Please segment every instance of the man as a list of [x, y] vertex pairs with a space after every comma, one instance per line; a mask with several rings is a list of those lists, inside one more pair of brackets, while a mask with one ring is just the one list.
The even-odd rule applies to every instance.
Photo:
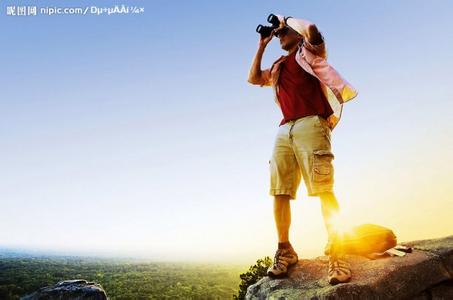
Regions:
[[[270, 277], [286, 276], [289, 266], [298, 263], [298, 257], [289, 240], [289, 229], [291, 221], [290, 200], [296, 199], [297, 191], [302, 177], [307, 189], [308, 196], [319, 196], [321, 203], [322, 213], [329, 238], [323, 253], [329, 255], [328, 272], [328, 281], [332, 284], [349, 281], [352, 275], [349, 263], [345, 259], [344, 254], [334, 246], [338, 234], [333, 220], [339, 213], [339, 205], [333, 191], [334, 173], [332, 161], [334, 157], [331, 147], [331, 132], [340, 119], [343, 103], [352, 99], [357, 95], [357, 91], [326, 61], [327, 56], [324, 38], [316, 25], [307, 20], [276, 15], [280, 21], [280, 26], [272, 31], [270, 37], [260, 37], [258, 49], [249, 73], [248, 82], [255, 85], [273, 87], [275, 101], [282, 111], [283, 116], [275, 140], [270, 163], [270, 195], [274, 196], [274, 216], [278, 237], [278, 246], [272, 265], [267, 272]], [[287, 55], [283, 55], [273, 63], [270, 68], [261, 71], [261, 61], [265, 48], [274, 35], [278, 37], [282, 49], [287, 51]]]

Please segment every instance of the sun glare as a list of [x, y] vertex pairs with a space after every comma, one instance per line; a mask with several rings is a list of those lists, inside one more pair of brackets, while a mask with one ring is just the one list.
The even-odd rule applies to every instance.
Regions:
[[332, 228], [338, 237], [343, 237], [346, 232], [351, 229], [345, 224], [345, 223], [340, 213], [336, 212], [334, 212], [331, 216], [329, 220], [330, 224], [331, 224]]

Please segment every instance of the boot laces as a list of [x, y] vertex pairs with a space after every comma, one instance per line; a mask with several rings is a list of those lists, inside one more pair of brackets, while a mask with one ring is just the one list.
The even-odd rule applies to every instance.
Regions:
[[277, 249], [277, 250], [274, 256], [274, 266], [279, 268], [282, 269], [285, 267], [285, 264], [283, 264], [281, 258], [289, 249]]
[[277, 250], [274, 256], [274, 266], [279, 267], [277, 268], [281, 268], [284, 265], [280, 262], [280, 258], [283, 254], [283, 250], [281, 249], [277, 249]]

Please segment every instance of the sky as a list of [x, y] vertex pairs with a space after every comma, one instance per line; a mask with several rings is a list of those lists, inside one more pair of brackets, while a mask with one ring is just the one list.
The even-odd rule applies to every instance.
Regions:
[[[134, 14], [7, 16], [7, 5], [38, 5], [32, 1], [1, 1], [0, 30], [2, 35], [0, 117], [0, 246], [89, 255], [146, 257], [155, 260], [210, 261], [253, 263], [259, 258], [274, 255], [277, 237], [273, 215], [273, 198], [268, 194], [270, 176], [268, 166], [274, 140], [282, 114], [273, 99], [272, 88], [249, 85], [247, 76], [258, 45], [257, 24], [265, 24], [270, 13], [306, 19], [316, 24], [325, 37], [329, 63], [359, 91], [358, 96], [344, 105], [341, 121], [332, 132], [336, 192], [343, 220], [350, 226], [366, 223], [378, 224], [393, 229], [399, 241], [435, 238], [453, 234], [453, 182], [451, 174], [453, 146], [451, 71], [453, 67], [452, 1], [323, 1], [103, 1], [39, 1], [39, 7], [109, 7], [125, 4], [143, 7], [145, 12]], [[296, 199], [291, 202], [290, 240], [302, 259], [321, 255], [327, 238], [318, 197], [308, 197], [302, 180]], [[286, 54], [274, 38], [264, 52], [262, 68], [267, 68], [281, 55]]]

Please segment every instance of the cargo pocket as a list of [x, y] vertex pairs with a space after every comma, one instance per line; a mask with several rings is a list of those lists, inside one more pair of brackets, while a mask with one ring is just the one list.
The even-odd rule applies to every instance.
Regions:
[[333, 183], [333, 166], [332, 161], [334, 158], [334, 154], [329, 150], [314, 150], [313, 154], [312, 177], [313, 182], [316, 183], [326, 184]]

